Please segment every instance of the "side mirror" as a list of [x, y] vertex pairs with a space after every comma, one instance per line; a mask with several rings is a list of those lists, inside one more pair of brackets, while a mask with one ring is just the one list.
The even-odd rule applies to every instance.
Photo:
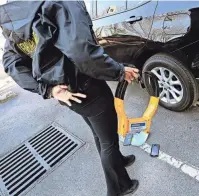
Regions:
[[191, 24], [191, 19], [189, 14], [187, 13], [177, 13], [175, 14], [171, 14], [166, 16], [164, 20], [163, 26], [163, 30], [165, 34], [170, 35], [185, 35], [189, 31]]

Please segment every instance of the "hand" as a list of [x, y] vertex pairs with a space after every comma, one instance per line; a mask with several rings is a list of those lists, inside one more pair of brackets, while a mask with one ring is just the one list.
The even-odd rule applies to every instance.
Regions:
[[124, 67], [125, 73], [125, 80], [130, 84], [135, 78], [137, 81], [138, 77], [139, 70], [135, 68], [128, 67]]
[[86, 95], [79, 93], [72, 93], [67, 90], [69, 88], [65, 85], [58, 85], [52, 88], [52, 96], [56, 99], [60, 101], [65, 102], [68, 106], [72, 106], [71, 102], [70, 101], [70, 100], [74, 101], [78, 103], [82, 103], [83, 102], [79, 99], [77, 98], [86, 98]]

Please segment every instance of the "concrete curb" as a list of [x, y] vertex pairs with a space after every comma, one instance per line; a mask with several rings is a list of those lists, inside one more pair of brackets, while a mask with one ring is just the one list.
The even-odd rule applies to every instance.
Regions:
[[4, 103], [17, 96], [17, 94], [11, 91], [7, 91], [9, 92], [6, 92], [2, 94], [0, 94], [0, 104]]
[[9, 77], [8, 78], [1, 80], [0, 81], [0, 92], [6, 89], [7, 88], [14, 86], [16, 83], [11, 79], [13, 78]]

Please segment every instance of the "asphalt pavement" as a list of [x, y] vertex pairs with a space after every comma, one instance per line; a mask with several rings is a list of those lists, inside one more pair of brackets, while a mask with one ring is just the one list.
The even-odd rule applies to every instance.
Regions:
[[[0, 157], [51, 123], [55, 122], [87, 143], [72, 156], [32, 189], [27, 195], [30, 196], [106, 196], [106, 190], [104, 177], [99, 157], [96, 150], [91, 132], [80, 116], [60, 105], [55, 100], [49, 100], [45, 101], [36, 94], [30, 93], [21, 89], [17, 86], [10, 89], [17, 94], [17, 97], [5, 103], [0, 105]], [[199, 182], [196, 178], [199, 166], [199, 153], [198, 149], [199, 143], [199, 133], [198, 129], [199, 125], [199, 108], [195, 107], [183, 113], [177, 113], [166, 110], [160, 107], [153, 121], [151, 129], [151, 134], [147, 142], [147, 146], [156, 143], [160, 144], [163, 155], [161, 159], [152, 158], [143, 149], [134, 147], [121, 147], [123, 154], [127, 155], [132, 153], [136, 155], [136, 163], [128, 169], [130, 176], [140, 181], [140, 186], [134, 196], [199, 196]], [[134, 117], [141, 115], [147, 105], [149, 97], [145, 91], [140, 89], [137, 85], [132, 85], [128, 87], [125, 102], [126, 111], [129, 116]], [[116, 83], [110, 83], [112, 90], [115, 91]], [[184, 165], [190, 168], [182, 167]]]

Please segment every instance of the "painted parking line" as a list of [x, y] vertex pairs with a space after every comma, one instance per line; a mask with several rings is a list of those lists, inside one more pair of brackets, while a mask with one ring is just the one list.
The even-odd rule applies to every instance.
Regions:
[[[167, 154], [161, 151], [160, 151], [158, 159], [165, 162], [173, 167], [177, 168], [178, 169], [185, 174], [197, 180], [198, 182], [199, 180], [199, 168], [196, 167], [186, 163]], [[140, 147], [143, 150], [147, 153], [150, 154], [151, 150], [151, 146], [148, 144], [146, 143]]]

